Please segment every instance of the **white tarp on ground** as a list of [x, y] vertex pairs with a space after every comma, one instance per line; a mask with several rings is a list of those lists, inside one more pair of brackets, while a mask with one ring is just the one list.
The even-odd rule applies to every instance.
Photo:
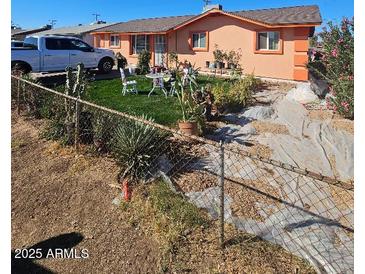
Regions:
[[277, 118], [272, 121], [283, 124], [288, 127], [290, 135], [276, 134], [267, 133], [258, 137], [257, 141], [270, 147], [273, 151], [273, 158], [282, 162], [291, 164], [298, 167], [304, 168], [321, 173], [328, 176], [336, 176], [345, 181], [353, 178], [353, 152], [354, 144], [353, 135], [343, 131], [335, 130], [330, 124], [330, 120], [321, 121], [317, 120], [313, 121], [308, 118], [307, 111], [301, 104], [289, 100], [283, 99], [276, 107]]
[[[353, 135], [333, 128], [329, 120], [322, 121], [310, 119], [302, 103], [318, 99], [309, 92], [298, 94], [299, 90], [307, 90], [306, 86], [300, 86], [287, 97], [277, 101], [272, 107], [255, 106], [241, 113], [228, 115], [226, 120], [234, 124], [226, 126], [216, 131], [215, 138], [220, 139], [224, 138], [229, 142], [234, 142], [244, 145], [246, 141], [253, 140], [269, 147], [273, 150], [272, 158], [281, 162], [286, 163], [330, 176], [336, 176], [341, 180], [353, 179], [353, 152], [354, 144]], [[275, 169], [275, 175], [282, 178], [284, 183], [279, 186], [269, 180], [268, 183], [279, 188], [282, 198], [298, 208], [285, 204], [275, 212], [267, 215], [265, 209], [268, 205], [258, 204], [259, 212], [266, 221], [260, 222], [256, 220], [233, 217], [229, 208], [225, 207], [225, 216], [226, 220], [233, 223], [241, 230], [258, 235], [265, 239], [281, 245], [290, 251], [309, 260], [321, 273], [353, 273], [353, 239], [348, 236], [344, 229], [332, 223], [326, 223], [326, 218], [333, 220], [346, 216], [347, 221], [353, 224], [353, 208], [349, 208], [340, 210], [333, 199], [330, 189], [324, 186], [319, 189], [311, 180], [300, 179], [293, 181], [286, 172], [281, 173], [280, 169]], [[244, 168], [249, 166], [251, 171], [256, 164], [250, 160], [229, 156], [225, 167], [235, 166], [225, 170], [225, 176], [246, 179], [255, 179], [255, 172], [250, 173]], [[219, 204], [219, 192], [217, 188], [195, 193], [190, 193], [189, 197], [197, 206], [207, 208], [211, 215], [216, 217]], [[289, 134], [279, 134], [267, 133], [256, 135], [249, 122], [255, 119], [284, 125], [288, 128]], [[207, 159], [198, 161], [205, 169], [218, 170], [218, 155], [209, 152]], [[304, 205], [307, 205], [322, 218], [317, 219], [303, 209]], [[231, 203], [231, 199], [227, 196], [226, 206]], [[242, 161], [251, 161], [242, 165]], [[257, 170], [263, 168], [257, 165]]]
[[[330, 120], [326, 120], [322, 121], [309, 119], [308, 112], [303, 105], [297, 102], [285, 98], [274, 105], [275, 113], [265, 119], [260, 118], [259, 120], [264, 120], [268, 122], [285, 125], [288, 129], [290, 134], [279, 134], [265, 133], [260, 135], [256, 135], [254, 130], [248, 121], [250, 119], [245, 112], [235, 115], [229, 115], [230, 122], [234, 120], [235, 124], [229, 124], [219, 129], [217, 129], [213, 138], [220, 139], [224, 138], [226, 142], [234, 142], [243, 145], [248, 141], [253, 140], [269, 147], [273, 150], [272, 158], [281, 162], [286, 163], [302, 168], [321, 173], [327, 176], [336, 176], [341, 180], [345, 181], [353, 178], [353, 156], [354, 142], [352, 134], [334, 129], [331, 125]], [[250, 113], [255, 113], [254, 109], [261, 113], [263, 108], [260, 106], [249, 109]]]
[[[272, 211], [273, 207], [268, 208], [269, 205], [257, 203], [258, 208], [261, 208], [260, 213], [265, 220], [261, 222], [256, 220], [245, 218], [233, 217], [230, 206], [233, 200], [225, 194], [224, 207], [224, 218], [226, 222], [234, 224], [239, 230], [256, 235], [266, 240], [279, 245], [296, 255], [308, 260], [316, 269], [320, 273], [353, 273], [353, 240], [348, 236], [343, 228], [325, 218], [315, 217], [309, 212], [298, 207], [286, 204], [283, 204], [280, 208], [276, 208], [272, 214], [266, 214]], [[208, 188], [201, 192], [192, 192], [187, 194], [191, 202], [195, 204], [197, 207], [206, 209], [213, 219], [219, 218], [220, 198], [220, 191], [219, 187]]]

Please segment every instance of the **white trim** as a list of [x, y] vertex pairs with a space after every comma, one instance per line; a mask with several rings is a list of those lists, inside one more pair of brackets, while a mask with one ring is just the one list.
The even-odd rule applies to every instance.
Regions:
[[[260, 50], [267, 51], [276, 51], [280, 50], [280, 31], [259, 31], [258, 33], [257, 31], [257, 36], [256, 40], [257, 42], [256, 49], [260, 51]], [[275, 49], [270, 49], [270, 33], [278, 33], [277, 48]], [[261, 33], [266, 33], [267, 35], [266, 40], [267, 38], [267, 48], [260, 48], [260, 34], [263, 34]]]
[[[137, 37], [140, 36], [144, 36], [145, 40], [144, 38], [144, 50], [150, 50], [148, 49], [147, 48], [147, 44], [150, 44], [148, 43], [149, 35], [147, 34], [133, 34], [132, 37], [132, 54], [138, 54], [137, 51]], [[134, 48], [133, 46], [134, 43]]]
[[[207, 33], [205, 32], [193, 32], [192, 35], [192, 47], [194, 48], [198, 48], [205, 49], [207, 47], [206, 43], [207, 45]], [[194, 45], [194, 35], [198, 35], [198, 46], [196, 47]], [[205, 45], [203, 46], [202, 46], [201, 42], [202, 44], [202, 40], [201, 36], [204, 35], [205, 35]]]
[[[111, 34], [110, 37], [110, 47], [120, 47], [120, 35], [116, 34]], [[117, 37], [118, 44], [117, 42], [117, 44], [113, 44], [112, 41], [112, 37]], [[115, 43], [115, 40], [114, 41]]]

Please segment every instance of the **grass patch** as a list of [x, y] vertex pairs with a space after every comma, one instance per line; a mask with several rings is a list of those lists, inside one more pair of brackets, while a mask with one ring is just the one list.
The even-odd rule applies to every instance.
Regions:
[[16, 150], [20, 148], [25, 147], [27, 143], [26, 142], [25, 140], [21, 139], [12, 139], [11, 142], [11, 148], [12, 150]]
[[182, 196], [171, 191], [171, 190], [167, 184], [163, 182], [160, 182], [151, 187], [150, 192], [151, 201], [154, 207], [162, 216], [166, 216], [178, 229], [181, 233], [187, 229], [193, 228], [197, 226], [207, 226], [207, 219], [202, 216], [202, 212], [196, 206], [189, 202]]
[[[139, 116], [144, 114], [154, 119], [158, 123], [172, 127], [176, 127], [178, 122], [182, 117], [177, 98], [169, 96], [167, 99], [159, 89], [149, 98], [148, 94], [152, 88], [152, 80], [142, 75], [128, 77], [128, 80], [136, 80], [137, 82], [138, 95], [130, 94], [123, 96], [121, 92], [122, 88], [121, 79], [102, 80], [91, 83], [88, 93], [88, 100], [100, 105], [116, 110], [130, 114]], [[225, 81], [224, 79], [214, 78], [209, 79], [205, 76], [198, 76], [198, 82], [200, 85], [213, 84]]]
[[196, 228], [209, 227], [209, 221], [208, 216], [194, 205], [190, 203], [182, 196], [173, 192], [166, 183], [160, 181], [148, 186], [142, 185], [133, 190], [132, 199], [129, 203], [122, 202], [121, 209], [129, 216], [129, 224], [134, 227], [140, 227], [145, 231], [146, 235], [153, 235], [159, 243], [161, 254], [161, 271], [164, 272], [167, 270], [175, 249], [180, 240]]

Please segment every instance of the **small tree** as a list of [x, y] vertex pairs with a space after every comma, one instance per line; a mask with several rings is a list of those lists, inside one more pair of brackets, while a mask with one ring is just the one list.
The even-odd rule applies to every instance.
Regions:
[[151, 56], [151, 52], [150, 52], [146, 50], [142, 50], [138, 55], [138, 62], [137, 66], [139, 69], [141, 74], [147, 74], [150, 70], [150, 64]]
[[221, 68], [223, 60], [225, 59], [225, 53], [220, 49], [219, 48], [217, 44], [215, 44], [215, 50], [213, 52], [214, 59], [216, 64], [218, 67], [219, 68]]
[[175, 69], [176, 70], [177, 70], [179, 66], [179, 62], [178, 55], [176, 52], [170, 52], [169, 55], [168, 60], [169, 58], [168, 62], [169, 60], [169, 65]]
[[122, 68], [123, 69], [125, 68], [128, 63], [126, 58], [119, 52], [116, 54], [117, 62], [118, 69]]
[[[309, 63], [309, 67], [319, 74], [323, 79], [327, 80], [330, 86], [330, 96], [327, 102], [328, 106], [343, 116], [347, 118], [353, 119], [354, 115], [354, 33], [354, 21], [344, 18], [339, 25], [334, 24], [330, 21], [328, 24], [319, 35], [322, 41], [323, 49], [322, 58]], [[323, 69], [318, 69], [319, 67], [323, 67]]]

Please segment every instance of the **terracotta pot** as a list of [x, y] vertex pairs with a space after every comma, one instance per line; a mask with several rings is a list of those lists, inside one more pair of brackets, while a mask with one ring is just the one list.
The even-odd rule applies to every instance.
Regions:
[[198, 129], [197, 122], [191, 122], [187, 121], [189, 122], [179, 122], [178, 124], [180, 131], [184, 132], [185, 134], [192, 135], [198, 135]]

